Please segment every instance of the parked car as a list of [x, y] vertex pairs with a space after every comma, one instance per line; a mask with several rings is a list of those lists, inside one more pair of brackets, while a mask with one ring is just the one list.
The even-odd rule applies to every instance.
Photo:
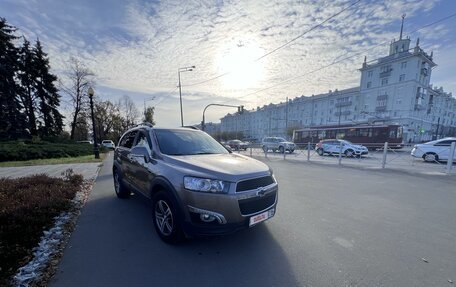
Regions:
[[262, 144], [262, 148], [264, 152], [269, 152], [267, 151], [272, 150], [273, 152], [280, 151], [278, 152], [283, 153], [286, 151], [290, 152], [288, 153], [293, 153], [296, 148], [296, 145], [292, 142], [286, 140], [286, 139], [279, 137], [267, 137], [263, 139]]
[[140, 125], [127, 131], [122, 137], [114, 153], [113, 173], [115, 192], [118, 198], [128, 198], [132, 192], [142, 195], [151, 201], [153, 222], [160, 238], [169, 243], [177, 243], [186, 236], [227, 234], [238, 230], [251, 227], [274, 216], [278, 197], [278, 185], [270, 168], [265, 164], [252, 158], [229, 151], [205, 132], [188, 128], [166, 129]]
[[[357, 145], [345, 140], [333, 139], [325, 139], [327, 140], [322, 140], [318, 143], [316, 145], [315, 149], [317, 153], [321, 156], [325, 154], [337, 154], [341, 153], [348, 157], [359, 156], [368, 154], [368, 148], [362, 145]], [[340, 147], [342, 143], [342, 148]]]
[[[416, 144], [413, 148], [411, 152], [411, 156], [418, 158], [423, 158], [424, 161], [429, 162], [447, 161], [450, 156], [450, 151], [451, 143], [456, 142], [456, 137], [448, 137], [442, 139], [436, 140], [421, 144]], [[456, 151], [453, 156], [453, 160], [456, 160]]]
[[227, 145], [230, 146], [231, 149], [238, 150], [247, 150], [248, 146], [248, 143], [243, 142], [240, 140], [231, 140], [227, 142]]
[[93, 141], [85, 140], [81, 141], [77, 141], [77, 143], [86, 144], [93, 144]]
[[115, 150], [113, 149], [115, 149], [115, 145], [113, 141], [111, 140], [103, 140], [102, 143], [103, 146], [109, 149]]

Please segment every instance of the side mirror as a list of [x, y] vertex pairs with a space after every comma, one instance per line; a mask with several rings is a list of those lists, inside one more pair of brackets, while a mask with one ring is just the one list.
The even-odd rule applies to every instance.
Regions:
[[136, 146], [131, 149], [131, 153], [132, 157], [138, 158], [143, 158], [146, 163], [150, 162], [150, 160], [151, 160], [149, 151], [146, 147], [142, 146]]

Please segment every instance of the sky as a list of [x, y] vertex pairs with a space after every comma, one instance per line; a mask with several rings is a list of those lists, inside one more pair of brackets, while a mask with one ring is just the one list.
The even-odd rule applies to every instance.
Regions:
[[[456, 96], [456, 32], [456, 16], [430, 26], [424, 26], [456, 13], [456, 0], [388, 0], [382, 1], [356, 0], [320, 1], [316, 0], [214, 1], [74, 0], [0, 0], [0, 17], [5, 17], [9, 24], [18, 28], [17, 34], [26, 36], [30, 41], [39, 38], [49, 56], [53, 73], [64, 80], [71, 56], [78, 59], [96, 74], [95, 93], [102, 99], [116, 101], [123, 95], [130, 96], [142, 112], [145, 99], [148, 106], [155, 106], [155, 118], [158, 125], [171, 127], [180, 125], [178, 69], [195, 65], [195, 70], [180, 73], [181, 79], [184, 125], [196, 124], [201, 121], [204, 107], [211, 103], [242, 105], [249, 110], [271, 103], [278, 103], [302, 95], [306, 96], [359, 86], [361, 65], [366, 55], [368, 62], [387, 55], [389, 42], [400, 35], [401, 15], [405, 13], [404, 36], [410, 36], [414, 47], [416, 37], [420, 37], [420, 46], [427, 52], [433, 51], [437, 66], [433, 71], [431, 82]], [[206, 111], [206, 122], [218, 122], [225, 114], [235, 112], [235, 108], [214, 106]], [[319, 24], [344, 9], [346, 10], [323, 24]]]

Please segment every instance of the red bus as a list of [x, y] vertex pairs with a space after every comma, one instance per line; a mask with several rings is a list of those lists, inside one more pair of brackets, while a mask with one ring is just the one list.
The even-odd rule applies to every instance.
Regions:
[[338, 126], [324, 126], [305, 128], [307, 129], [294, 130], [293, 135], [293, 141], [297, 144], [317, 143], [321, 140], [326, 139], [343, 139], [354, 143], [361, 144], [369, 148], [379, 148], [383, 147], [385, 142], [389, 142], [389, 147], [398, 149], [403, 147], [402, 126], [398, 125], [342, 125]]

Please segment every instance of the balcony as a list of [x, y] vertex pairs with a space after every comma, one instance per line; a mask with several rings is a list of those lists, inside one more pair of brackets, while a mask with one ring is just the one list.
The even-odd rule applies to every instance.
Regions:
[[349, 110], [344, 110], [346, 111], [336, 112], [335, 111], [335, 116], [343, 116], [350, 115], [351, 113], [351, 111]]
[[390, 69], [390, 70], [382, 72], [380, 72], [379, 77], [382, 78], [390, 76], [391, 74], [392, 69]]
[[425, 108], [423, 104], [421, 104], [417, 103], [417, 105], [416, 103], [414, 109], [417, 110], [423, 110]]
[[386, 111], [387, 107], [385, 106], [377, 106], [375, 109], [376, 112], [382, 112]]
[[378, 95], [377, 97], [377, 101], [383, 100], [387, 100], [388, 99], [388, 95], [386, 94], [382, 94], [384, 95]]
[[350, 106], [352, 103], [352, 101], [346, 101], [342, 102], [337, 102], [335, 103], [335, 107], [337, 107]]

